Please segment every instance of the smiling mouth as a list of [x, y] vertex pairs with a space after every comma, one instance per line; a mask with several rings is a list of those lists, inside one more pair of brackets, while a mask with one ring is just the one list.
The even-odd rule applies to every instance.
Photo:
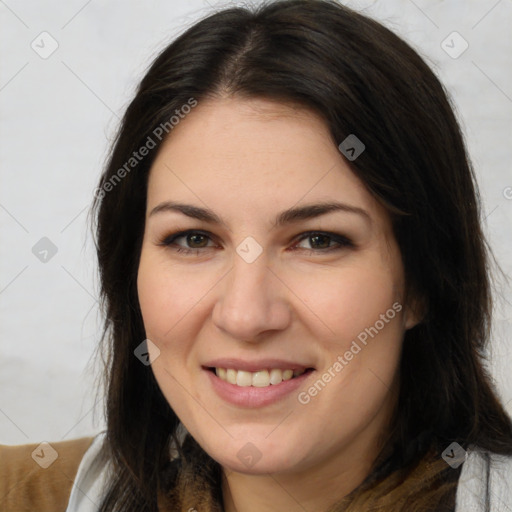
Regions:
[[207, 369], [216, 375], [220, 379], [231, 384], [241, 387], [264, 387], [275, 386], [285, 381], [291, 380], [314, 370], [313, 368], [289, 369], [284, 369], [274, 368], [264, 369], [254, 372], [225, 368], [209, 367]]

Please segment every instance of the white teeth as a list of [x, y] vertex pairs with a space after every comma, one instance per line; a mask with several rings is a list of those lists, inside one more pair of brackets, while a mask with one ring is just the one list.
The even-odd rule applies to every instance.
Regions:
[[275, 385], [303, 374], [306, 370], [295, 370], [289, 369], [283, 370], [276, 368], [268, 370], [264, 369], [256, 372], [251, 372], [240, 370], [220, 368], [215, 368], [215, 373], [220, 379], [242, 387], [247, 387], [251, 386], [256, 387], [267, 387], [270, 385]]
[[[237, 373], [236, 370], [232, 369], [228, 369], [227, 371], [226, 369], [226, 381], [232, 384], [236, 384]], [[222, 378], [219, 374], [218, 376], [221, 378]]]
[[283, 371], [283, 380], [290, 380], [293, 376], [293, 370], [289, 369]]
[[280, 383], [283, 379], [282, 371], [278, 369], [272, 369], [270, 372], [270, 384], [275, 385]]
[[270, 376], [268, 371], [266, 370], [261, 370], [263, 371], [256, 372], [252, 374], [252, 378], [251, 385], [257, 387], [264, 387], [269, 386], [270, 382]]
[[237, 374], [236, 379], [236, 383], [238, 386], [247, 387], [252, 385], [252, 376], [250, 372], [242, 371], [238, 371]]

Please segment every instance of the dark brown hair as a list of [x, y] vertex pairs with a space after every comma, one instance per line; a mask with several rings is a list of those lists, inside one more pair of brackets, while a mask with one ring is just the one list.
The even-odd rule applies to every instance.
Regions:
[[[171, 441], [177, 443], [178, 418], [162, 395], [149, 366], [144, 366], [132, 353], [145, 337], [137, 294], [136, 281], [144, 227], [148, 173], [161, 142], [114, 184], [113, 177], [154, 132], [191, 98], [199, 101], [224, 95], [248, 98], [257, 97], [303, 105], [322, 116], [336, 145], [354, 133], [367, 148], [350, 166], [358, 177], [392, 215], [394, 231], [403, 258], [408, 294], [422, 306], [425, 316], [420, 324], [406, 332], [400, 369], [400, 392], [395, 421], [385, 458], [380, 457], [368, 479], [334, 510], [439, 511], [452, 502], [456, 483], [453, 471], [439, 456], [451, 441], [502, 454], [512, 454], [512, 425], [498, 400], [484, 367], [484, 350], [489, 337], [491, 306], [487, 248], [480, 226], [479, 196], [461, 132], [443, 86], [422, 59], [408, 44], [377, 22], [330, 0], [283, 0], [250, 9], [232, 8], [217, 12], [196, 23], [167, 47], [150, 66], [125, 114], [100, 184], [94, 207], [97, 221], [96, 241], [105, 316], [107, 449], [115, 471], [101, 511], [157, 511], [157, 489], [162, 485]], [[218, 477], [219, 466], [189, 438], [190, 449], [179, 450], [184, 461], [205, 460]]]

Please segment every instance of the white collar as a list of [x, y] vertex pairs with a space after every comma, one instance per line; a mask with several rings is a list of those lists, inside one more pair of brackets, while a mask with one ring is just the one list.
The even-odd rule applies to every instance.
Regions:
[[109, 477], [107, 469], [106, 459], [102, 450], [104, 441], [106, 437], [106, 433], [102, 432], [96, 435], [91, 445], [84, 455], [79, 466], [71, 492], [66, 512], [98, 512], [103, 498], [103, 494]]
[[[455, 512], [512, 512], [512, 457], [508, 457], [489, 453], [479, 449], [469, 450], [460, 475], [457, 491]], [[489, 508], [485, 505], [488, 500]]]

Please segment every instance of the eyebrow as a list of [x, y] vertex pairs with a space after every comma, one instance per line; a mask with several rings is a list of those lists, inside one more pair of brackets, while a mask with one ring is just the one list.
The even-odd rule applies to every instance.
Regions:
[[[272, 226], [274, 228], [318, 217], [332, 212], [341, 211], [347, 213], [359, 215], [364, 219], [371, 224], [372, 220], [367, 211], [361, 208], [343, 203], [331, 201], [305, 205], [288, 209], [278, 214]], [[161, 213], [168, 212], [179, 212], [189, 217], [210, 223], [218, 224], [227, 228], [227, 225], [219, 216], [209, 209], [182, 203], [170, 201], [165, 201], [153, 208], [148, 217]]]

